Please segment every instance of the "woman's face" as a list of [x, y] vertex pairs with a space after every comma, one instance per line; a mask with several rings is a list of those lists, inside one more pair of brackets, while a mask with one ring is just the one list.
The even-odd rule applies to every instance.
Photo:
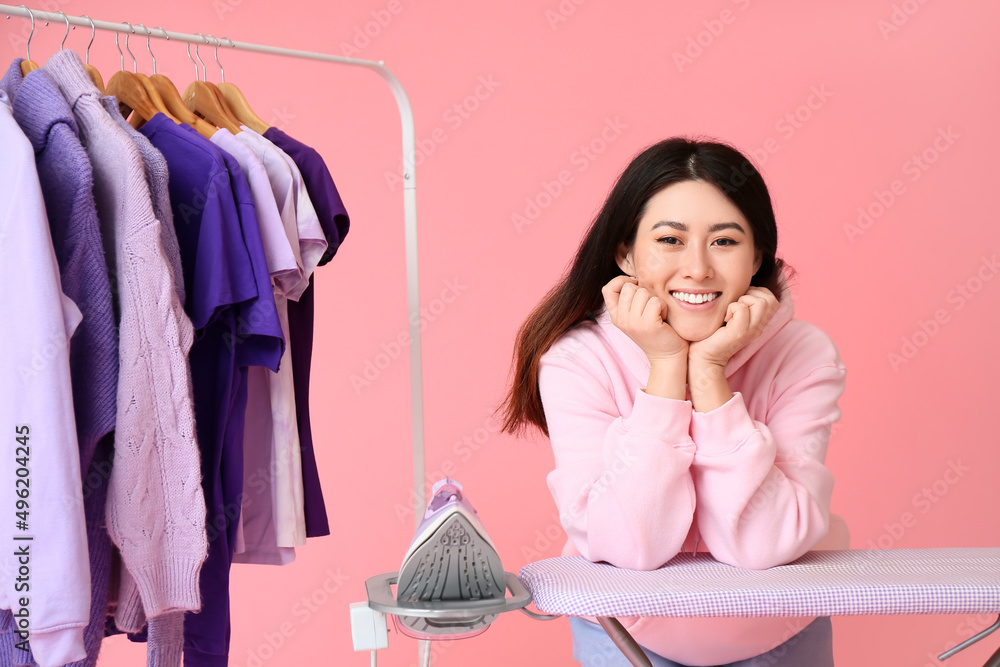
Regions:
[[648, 202], [644, 215], [639, 221], [635, 242], [631, 248], [619, 247], [617, 261], [622, 270], [637, 278], [638, 286], [645, 288], [664, 303], [662, 317], [682, 338], [694, 342], [702, 340], [721, 328], [729, 305], [745, 294], [761, 262], [760, 254], [755, 248], [752, 229], [738, 208], [715, 186], [707, 182], [690, 180], [674, 183], [655, 194]]

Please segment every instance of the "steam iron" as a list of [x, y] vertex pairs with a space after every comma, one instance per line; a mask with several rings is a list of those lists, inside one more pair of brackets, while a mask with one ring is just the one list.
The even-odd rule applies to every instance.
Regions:
[[[507, 587], [503, 566], [493, 543], [479, 519], [476, 511], [465, 496], [462, 485], [448, 477], [435, 483], [424, 517], [406, 553], [396, 581], [396, 601], [403, 603], [450, 603], [462, 601], [484, 601], [505, 598]], [[464, 615], [460, 617], [409, 616], [403, 615], [393, 616], [396, 627], [402, 634], [418, 639], [460, 639], [482, 634], [496, 617], [496, 612], [479, 615]]]

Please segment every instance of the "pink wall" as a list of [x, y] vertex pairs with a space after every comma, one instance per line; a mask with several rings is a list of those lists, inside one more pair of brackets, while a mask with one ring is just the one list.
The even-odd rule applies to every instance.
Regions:
[[[676, 133], [720, 137], [753, 152], [772, 191], [781, 232], [779, 251], [799, 272], [796, 313], [832, 335], [849, 370], [842, 420], [833, 433], [828, 463], [837, 480], [833, 509], [847, 519], [856, 548], [997, 547], [996, 485], [1000, 454], [995, 434], [1000, 233], [995, 206], [999, 51], [994, 34], [1000, 12], [992, 3], [853, 0], [837, 3], [731, 1], [651, 3], [562, 0], [489, 3], [388, 0], [279, 3], [239, 0], [137, 4], [120, 0], [34, 0], [33, 7], [290, 47], [385, 60], [411, 95], [422, 154], [418, 167], [422, 304], [429, 309], [424, 334], [424, 392], [429, 482], [446, 469], [466, 485], [511, 572], [530, 560], [557, 555], [563, 539], [544, 479], [553, 462], [545, 440], [501, 437], [489, 416], [503, 394], [516, 327], [560, 275], [618, 171], [646, 144]], [[219, 58], [261, 117], [321, 150], [351, 211], [353, 228], [336, 260], [317, 274], [318, 320], [312, 400], [318, 459], [335, 535], [310, 542], [289, 567], [234, 567], [232, 665], [367, 665], [368, 655], [352, 653], [347, 605], [364, 598], [364, 579], [397, 568], [412, 534], [408, 351], [394, 342], [406, 328], [406, 307], [398, 119], [393, 99], [378, 76], [360, 70], [226, 51]], [[835, 618], [838, 665], [937, 665], [930, 657], [994, 620], [975, 616]], [[436, 645], [437, 665], [572, 665], [566, 620], [545, 624], [509, 613], [477, 639]], [[194, 76], [183, 46], [154, 41], [160, 69], [183, 88]], [[101, 666], [140, 664], [142, 650], [119, 637], [106, 643]], [[379, 665], [415, 665], [415, 641], [393, 634]], [[112, 35], [99, 33], [90, 56], [107, 78], [119, 65]], [[7, 60], [22, 54], [27, 20], [0, 21]], [[57, 48], [64, 30], [52, 25], [37, 30], [31, 53], [41, 63]], [[992, 637], [947, 664], [980, 665], [998, 644]], [[76, 28], [67, 45], [82, 51], [90, 33]], [[131, 48], [151, 72], [143, 40], [132, 39]]]

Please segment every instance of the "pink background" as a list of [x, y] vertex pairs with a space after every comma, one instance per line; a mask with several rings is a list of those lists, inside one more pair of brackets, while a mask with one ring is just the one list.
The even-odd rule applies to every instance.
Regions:
[[[385, 60], [409, 91], [423, 152], [417, 172], [422, 305], [428, 310], [423, 349], [428, 482], [449, 471], [464, 484], [496, 542], [507, 571], [558, 553], [564, 539], [544, 480], [553, 460], [544, 437], [521, 440], [499, 435], [490, 414], [503, 396], [516, 328], [562, 272], [617, 173], [646, 144], [676, 134], [716, 136], [754, 153], [776, 203], [781, 254], [800, 272], [793, 289], [798, 315], [831, 334], [849, 370], [842, 420], [834, 429], [827, 463], [837, 479], [833, 509], [847, 519], [855, 548], [997, 547], [996, 489], [1000, 452], [995, 435], [998, 309], [996, 175], [1000, 7], [984, 2], [853, 1], [818, 3], [713, 0], [697, 3], [546, 1], [476, 2], [191, 0], [155, 4], [105, 0], [35, 0], [32, 7], [281, 46]], [[334, 535], [312, 541], [289, 567], [234, 566], [231, 665], [368, 665], [369, 655], [352, 653], [348, 604], [363, 599], [365, 578], [397, 569], [412, 534], [408, 350], [394, 343], [407, 326], [401, 189], [393, 176], [400, 164], [399, 118], [391, 95], [379, 77], [363, 70], [222, 50], [227, 79], [239, 85], [260, 117], [317, 148], [326, 157], [352, 217], [352, 229], [334, 262], [317, 272], [318, 316], [312, 390], [313, 432]], [[835, 617], [836, 662], [842, 665], [923, 665], [996, 617], [970, 616]], [[479, 638], [435, 645], [436, 665], [572, 665], [566, 619], [546, 624], [508, 613]], [[182, 45], [153, 40], [159, 68], [183, 90], [194, 75]], [[141, 664], [143, 649], [119, 637], [106, 641], [100, 666]], [[417, 643], [393, 632], [379, 665], [415, 665]], [[107, 80], [119, 65], [112, 33], [99, 32], [90, 55]], [[6, 60], [23, 55], [27, 19], [0, 20]], [[64, 31], [55, 24], [37, 28], [31, 54], [40, 64], [57, 49]], [[947, 662], [957, 666], [981, 665], [998, 644], [994, 636]], [[152, 72], [143, 38], [130, 40], [143, 72]], [[90, 31], [73, 29], [66, 45], [83, 53]], [[209, 49], [201, 48], [212, 81], [220, 80]], [[858, 226], [859, 206], [872, 216]], [[517, 228], [515, 215], [534, 218]]]

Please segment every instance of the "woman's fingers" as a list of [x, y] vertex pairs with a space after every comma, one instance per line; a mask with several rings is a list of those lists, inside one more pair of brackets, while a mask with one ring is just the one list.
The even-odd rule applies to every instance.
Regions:
[[657, 297], [653, 296], [646, 301], [645, 306], [642, 312], [642, 316], [644, 320], [653, 321], [662, 321], [662, 301]]
[[631, 311], [632, 305], [637, 289], [635, 284], [627, 282], [621, 288], [618, 304], [618, 311], [614, 321], [617, 323], [627, 323], [629, 320], [629, 314]]
[[616, 318], [620, 300], [620, 294], [624, 286], [629, 283], [634, 283], [635, 280], [625, 275], [621, 275], [615, 277], [602, 288], [602, 293], [610, 315], [614, 320]]
[[765, 287], [750, 287], [747, 293], [739, 299], [745, 306], [749, 313], [748, 328], [754, 331], [756, 336], [760, 334], [777, 311], [780, 305], [773, 293]]

